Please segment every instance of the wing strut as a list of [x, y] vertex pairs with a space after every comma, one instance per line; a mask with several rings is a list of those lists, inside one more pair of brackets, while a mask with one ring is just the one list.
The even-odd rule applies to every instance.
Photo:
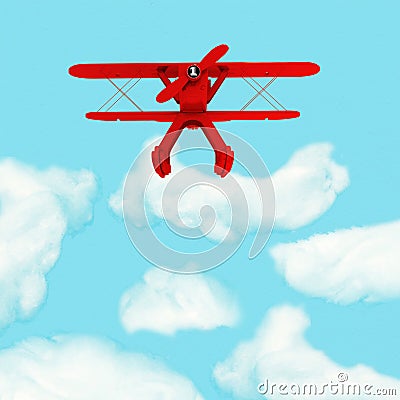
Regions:
[[[116, 103], [124, 97], [124, 96], [122, 93], [106, 110], [106, 112], [110, 110]], [[127, 94], [141, 79], [142, 78], [139, 78], [127, 89], [125, 93]]]
[[[254, 89], [257, 93], [242, 107], [241, 111], [245, 110], [257, 97], [261, 95], [275, 110], [279, 110], [279, 108], [263, 95], [263, 92], [270, 94], [265, 90], [278, 78], [276, 77], [273, 78], [263, 87], [257, 82], [253, 79], [261, 89], [259, 90], [252, 85], [245, 77], [242, 77], [245, 82]], [[269, 96], [274, 99], [272, 95]], [[277, 101], [278, 105], [280, 105], [279, 101], [278, 103]]]
[[[108, 101], [104, 104], [106, 104], [119, 93], [121, 93], [121, 95], [118, 99], [117, 101], [119, 101], [122, 97], [126, 97], [139, 111], [143, 112], [143, 111], [127, 94], [127, 92], [137, 84], [141, 78], [140, 78], [126, 91], [123, 90], [123, 89], [129, 82], [129, 81], [122, 87], [121, 88], [113, 82], [110, 78], [106, 77], [106, 78], [117, 90], [116, 94]], [[116, 104], [116, 102], [111, 106], [111, 107]], [[103, 104], [102, 108], [104, 106]]]
[[[250, 79], [262, 89], [262, 91], [263, 91], [279, 105], [282, 109], [286, 110], [286, 108], [270, 93], [263, 88], [255, 79], [251, 77]], [[268, 84], [267, 88], [269, 86]]]
[[[116, 97], [119, 92], [118, 90], [114, 95], [109, 98], [102, 106], [101, 105], [97, 111], [98, 112], [99, 112]], [[114, 103], [105, 110], [108, 111], [123, 97], [123, 96], [124, 95], [120, 95]], [[140, 78], [126, 90], [125, 93], [127, 93], [139, 82], [141, 78]], [[131, 78], [120, 88], [123, 89], [135, 78]]]

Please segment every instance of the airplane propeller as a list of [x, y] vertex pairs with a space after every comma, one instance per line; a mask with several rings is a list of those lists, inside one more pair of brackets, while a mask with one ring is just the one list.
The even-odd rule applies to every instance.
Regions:
[[[163, 89], [156, 97], [157, 102], [163, 103], [169, 100], [175, 96], [187, 83], [189, 81], [189, 77], [185, 75], [186, 76], [181, 76]], [[208, 52], [203, 58], [198, 65], [200, 71], [205, 70], [215, 64], [221, 58], [226, 54], [229, 48], [226, 44], [222, 44], [217, 46]]]

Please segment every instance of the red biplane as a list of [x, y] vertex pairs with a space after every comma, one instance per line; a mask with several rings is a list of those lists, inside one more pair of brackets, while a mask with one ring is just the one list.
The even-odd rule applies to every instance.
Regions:
[[[320, 69], [317, 64], [309, 62], [218, 62], [229, 49], [227, 45], [223, 44], [214, 48], [198, 63], [119, 63], [97, 64], [80, 64], [70, 67], [69, 72], [74, 77], [94, 79], [107, 79], [118, 91], [96, 112], [90, 112], [85, 115], [88, 119], [108, 121], [146, 121], [173, 122], [161, 142], [152, 153], [152, 161], [156, 172], [163, 178], [171, 172], [170, 153], [184, 128], [196, 129], [201, 128], [215, 152], [215, 172], [222, 177], [226, 176], [232, 168], [235, 153], [226, 144], [212, 123], [233, 120], [275, 120], [295, 118], [299, 116], [300, 112], [285, 109], [266, 89], [279, 77], [297, 77], [308, 76], [318, 73]], [[207, 107], [226, 78], [242, 78], [258, 92], [240, 111], [207, 111]], [[180, 107], [180, 111], [144, 111], [126, 94], [141, 78], [159, 78], [166, 87], [157, 95], [156, 99], [160, 104], [173, 98]], [[268, 111], [255, 111], [245, 110], [260, 94], [275, 109]], [[113, 112], [108, 110], [122, 97], [126, 98], [135, 106], [138, 111]], [[269, 82], [264, 86], [255, 81], [256, 77], [270, 78]], [[123, 86], [119, 86], [113, 81], [120, 78], [130, 79]], [[100, 111], [118, 95], [117, 100], [104, 111]], [[138, 79], [130, 87], [124, 89], [134, 78]], [[215, 78], [213, 84], [210, 78]], [[173, 82], [170, 78], [177, 78]]]

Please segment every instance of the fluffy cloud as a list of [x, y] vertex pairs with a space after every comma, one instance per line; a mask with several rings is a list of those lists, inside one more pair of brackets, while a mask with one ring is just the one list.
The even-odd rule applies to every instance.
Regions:
[[123, 294], [120, 304], [120, 315], [123, 325], [128, 332], [132, 332], [140, 330], [149, 330], [167, 334], [172, 334], [181, 329], [200, 329], [207, 330], [222, 326], [233, 326], [238, 320], [239, 312], [235, 301], [229, 293], [217, 282], [203, 275], [188, 275], [176, 274], [156, 269], [151, 269], [144, 276], [144, 282], [137, 284]]
[[[247, 230], [247, 224], [250, 223], [251, 229], [255, 230], [261, 214], [261, 204], [258, 188], [252, 179], [233, 174], [222, 180], [220, 177], [207, 175], [201, 170], [194, 168], [185, 171], [186, 166], [181, 163], [175, 156], [171, 157], [172, 173], [163, 179], [155, 174], [151, 162], [150, 148], [145, 149], [135, 167], [130, 171], [129, 182], [135, 183], [125, 187], [125, 194], [122, 187], [109, 197], [109, 206], [116, 214], [122, 216], [123, 210], [129, 222], [140, 228], [147, 226], [147, 221], [139, 210], [146, 208], [146, 215], [151, 223], [155, 224], [161, 220], [165, 220], [184, 235], [191, 230], [197, 228], [210, 239], [217, 242], [222, 241], [228, 234], [232, 235], [231, 239], [237, 239], [237, 235]], [[244, 197], [238, 196], [236, 191], [238, 186], [231, 184], [235, 179], [243, 190]], [[253, 212], [249, 215], [243, 210], [243, 206], [247, 207], [248, 203]], [[242, 214], [237, 212], [232, 216], [232, 210], [242, 210]], [[122, 204], [123, 195], [125, 198], [125, 206], [124, 211]], [[231, 223], [235, 228], [230, 231]]]
[[[306, 330], [310, 324], [309, 318], [301, 309], [289, 306], [282, 306], [271, 309], [252, 340], [240, 344], [226, 361], [217, 364], [214, 370], [214, 375], [219, 385], [239, 398], [248, 399], [253, 399], [260, 395], [258, 391], [263, 392], [267, 398], [297, 399], [311, 397], [298, 395], [307, 389], [306, 395], [311, 388], [303, 385], [312, 383], [317, 385], [318, 393], [322, 393], [323, 384], [336, 384], [347, 375], [348, 379], [344, 384], [360, 384], [361, 396], [353, 395], [353, 385], [349, 396], [339, 396], [343, 398], [366, 399], [372, 396], [364, 393], [365, 385], [374, 385], [369, 389], [372, 393], [377, 389], [386, 389], [396, 388], [400, 391], [400, 381], [377, 373], [371, 368], [360, 364], [350, 368], [343, 367], [331, 360], [321, 351], [313, 348], [306, 340], [304, 336]], [[330, 386], [325, 388], [325, 395], [317, 398], [338, 398], [334, 394], [336, 389]], [[280, 394], [278, 388], [280, 384], [288, 385]], [[273, 395], [271, 395], [271, 386], [274, 382], [277, 386]], [[265, 394], [267, 382], [270, 390]], [[344, 392], [347, 393], [347, 385]]]
[[338, 196], [349, 184], [349, 176], [346, 168], [337, 164], [332, 158], [333, 145], [326, 143], [321, 143], [308, 146], [294, 153], [288, 162], [272, 176], [276, 195], [276, 227], [283, 229], [295, 229], [306, 225], [314, 221], [330, 208]]
[[95, 176], [87, 170], [72, 172], [56, 168], [40, 171], [17, 162], [11, 159], [0, 161], [0, 327], [7, 325], [17, 318], [28, 318], [43, 301], [46, 293], [45, 275], [53, 266], [59, 257], [62, 239], [67, 232], [79, 229], [92, 218], [92, 203], [96, 188]]
[[142, 355], [124, 352], [120, 351], [112, 344], [89, 338], [56, 337], [51, 340], [38, 338], [30, 339], [12, 348], [0, 351], [0, 399], [28, 400], [107, 400], [111, 399], [118, 400], [134, 399], [151, 400], [202, 400], [201, 396], [189, 380], [169, 370], [163, 365]]
[[[147, 225], [137, 210], [145, 204], [152, 222], [163, 219], [179, 227], [185, 226], [189, 229], [203, 224], [208, 238], [215, 241], [221, 241], [232, 226], [241, 237], [248, 223], [250, 231], [256, 231], [260, 226], [264, 229], [271, 224], [271, 217], [263, 218], [268, 213], [261, 203], [258, 187], [251, 177], [233, 173], [222, 180], [218, 177], [210, 178], [199, 170], [191, 169], [189, 177], [184, 175], [178, 179], [173, 180], [174, 176], [180, 173], [186, 167], [172, 156], [172, 174], [163, 179], [155, 175], [148, 180], [153, 171], [150, 154], [145, 154], [131, 172], [135, 185], [125, 192], [125, 217], [136, 226], [141, 227]], [[275, 226], [279, 229], [295, 229], [306, 225], [314, 221], [330, 208], [339, 194], [350, 184], [347, 169], [337, 164], [332, 158], [332, 145], [324, 143], [310, 145], [297, 151], [283, 167], [273, 174], [272, 178], [276, 199], [276, 213]], [[120, 189], [109, 198], [109, 206], [117, 215], [122, 215], [122, 202], [123, 190]], [[208, 223], [205, 215], [200, 212], [205, 205], [211, 206], [215, 213], [210, 214], [213, 221]], [[233, 180], [241, 187], [245, 197], [245, 205], [240, 199], [237, 188], [233, 186]], [[175, 205], [177, 194], [182, 186], [188, 188], [179, 199], [179, 204]], [[190, 187], [191, 183], [202, 181], [209, 183]], [[230, 209], [241, 210], [232, 218]], [[183, 186], [182, 180], [186, 178], [187, 182]], [[262, 185], [262, 179], [258, 179], [259, 185]], [[234, 178], [228, 183], [228, 177]], [[165, 190], [169, 184], [169, 190]]]
[[370, 227], [354, 228], [323, 234], [316, 235], [306, 240], [302, 240], [296, 243], [281, 244], [274, 247], [271, 252], [279, 271], [283, 274], [290, 285], [296, 289], [309, 295], [326, 298], [334, 302], [346, 304], [361, 300], [370, 301], [380, 301], [400, 296], [400, 220]]

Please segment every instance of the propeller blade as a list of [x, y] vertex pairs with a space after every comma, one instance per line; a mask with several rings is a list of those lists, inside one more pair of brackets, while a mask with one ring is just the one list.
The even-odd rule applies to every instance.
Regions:
[[163, 89], [157, 96], [156, 98], [157, 102], [162, 103], [163, 103], [169, 100], [173, 97], [174, 97], [177, 92], [183, 88], [188, 81], [189, 78], [185, 76], [181, 76]]
[[[175, 96], [187, 83], [189, 79], [187, 76], [181, 76], [173, 82], [167, 86], [158, 94], [156, 98], [157, 102], [162, 103], [166, 102]], [[199, 64], [200, 71], [204, 70], [216, 63], [216, 62], [226, 54], [229, 48], [226, 44], [222, 44], [217, 46], [208, 52], [202, 59]]]
[[222, 45], [217, 46], [208, 52], [203, 58], [199, 64], [200, 71], [206, 69], [217, 62], [217, 61], [225, 55], [229, 49], [229, 47], [225, 44], [220, 44]]

